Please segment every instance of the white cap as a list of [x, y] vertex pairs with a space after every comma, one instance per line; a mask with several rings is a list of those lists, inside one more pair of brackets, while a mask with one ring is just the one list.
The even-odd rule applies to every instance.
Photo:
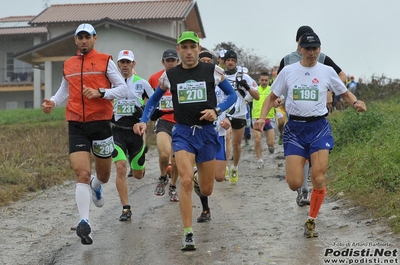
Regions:
[[121, 50], [118, 55], [118, 61], [123, 60], [121, 59], [126, 59], [130, 61], [134, 61], [134, 55], [132, 51], [128, 50]]
[[224, 58], [224, 56], [227, 51], [228, 50], [224, 49], [219, 51], [219, 56], [220, 58]]
[[75, 32], [75, 36], [76, 36], [81, 32], [85, 32], [91, 35], [96, 35], [96, 31], [92, 25], [90, 24], [84, 23], [80, 25], [79, 25]]

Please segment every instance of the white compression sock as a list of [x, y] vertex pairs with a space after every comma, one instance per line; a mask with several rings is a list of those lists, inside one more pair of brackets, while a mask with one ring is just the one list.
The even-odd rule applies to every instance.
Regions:
[[98, 176], [92, 175], [93, 178], [94, 176], [93, 182], [92, 180], [91, 187], [95, 190], [97, 190], [100, 186], [100, 185], [104, 184], [104, 183], [100, 181], [97, 177]]
[[89, 220], [89, 212], [91, 200], [91, 195], [90, 188], [88, 184], [81, 183], [77, 183], [76, 188], [76, 201], [80, 218], [81, 219], [85, 219]]

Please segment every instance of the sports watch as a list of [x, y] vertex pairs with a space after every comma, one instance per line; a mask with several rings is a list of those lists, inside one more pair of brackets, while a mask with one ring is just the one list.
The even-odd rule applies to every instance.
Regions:
[[222, 110], [218, 107], [217, 107], [213, 109], [215, 110], [213, 111], [215, 111], [217, 116], [220, 116], [222, 114]]
[[105, 92], [106, 92], [104, 88], [99, 88], [98, 90], [100, 94], [100, 98], [104, 98], [105, 94]]

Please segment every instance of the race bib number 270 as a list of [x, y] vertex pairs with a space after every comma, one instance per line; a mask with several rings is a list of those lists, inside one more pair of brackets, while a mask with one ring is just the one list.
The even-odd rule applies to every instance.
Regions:
[[206, 85], [205, 81], [200, 81], [202, 82], [193, 82], [178, 84], [177, 88], [178, 96], [178, 101], [180, 104], [187, 103], [206, 102], [207, 100], [207, 96]]

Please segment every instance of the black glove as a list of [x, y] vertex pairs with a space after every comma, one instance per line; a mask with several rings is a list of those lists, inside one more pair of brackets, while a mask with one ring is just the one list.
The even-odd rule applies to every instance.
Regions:
[[244, 90], [240, 88], [238, 89], [237, 90], [242, 97], [245, 98], [246, 95]]
[[251, 90], [250, 89], [250, 87], [247, 83], [245, 79], [243, 79], [239, 81], [238, 80], [237, 84], [242, 87], [247, 91]]

